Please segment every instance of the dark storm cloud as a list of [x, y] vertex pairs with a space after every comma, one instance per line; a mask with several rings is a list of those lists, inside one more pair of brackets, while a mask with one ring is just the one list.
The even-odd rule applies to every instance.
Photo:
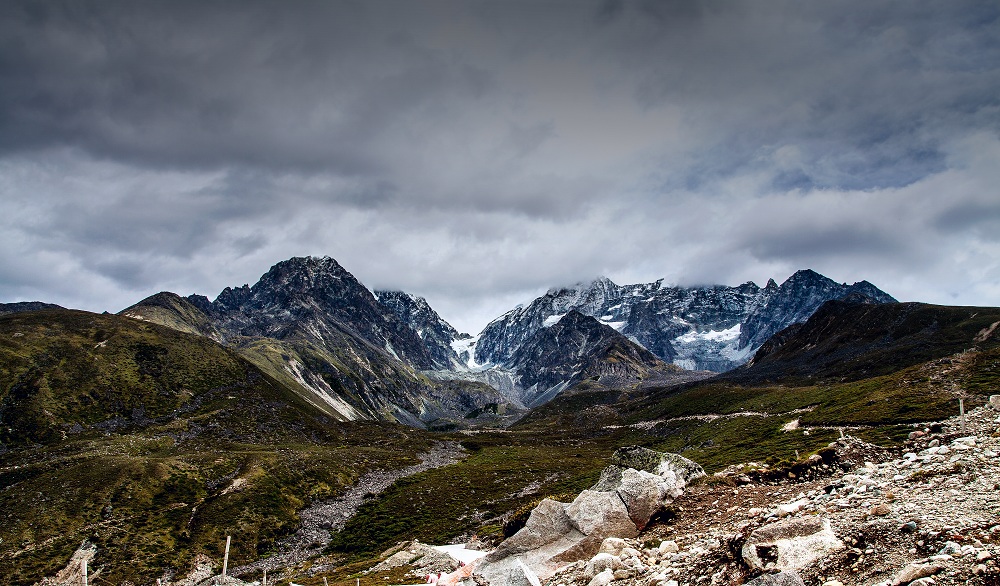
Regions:
[[840, 279], [867, 278], [903, 297], [942, 295], [927, 282], [957, 282], [971, 299], [1000, 299], [995, 159], [1000, 156], [1000, 8], [995, 2], [671, 2], [647, 0], [573, 1], [538, 2], [157, 2], [4, 2], [0, 9], [0, 298], [36, 298], [103, 309], [164, 288], [212, 295], [228, 285], [254, 281], [271, 263], [298, 254], [330, 254], [372, 286], [412, 289], [476, 322], [516, 296], [607, 273], [622, 281], [667, 278], [685, 282], [761, 282], [809, 265]]
[[70, 144], [99, 155], [146, 165], [204, 168], [242, 164], [258, 167], [321, 169], [349, 173], [372, 173], [380, 166], [365, 146], [384, 132], [405, 124], [407, 115], [437, 115], [450, 98], [475, 98], [489, 86], [488, 76], [465, 64], [448, 62], [416, 45], [405, 33], [405, 21], [382, 26], [388, 5], [375, 9], [364, 3], [310, 4], [308, 10], [272, 3], [170, 2], [36, 3], [7, 3], [2, 9], [3, 59], [0, 74], [5, 90], [0, 102], [2, 147], [11, 151]]

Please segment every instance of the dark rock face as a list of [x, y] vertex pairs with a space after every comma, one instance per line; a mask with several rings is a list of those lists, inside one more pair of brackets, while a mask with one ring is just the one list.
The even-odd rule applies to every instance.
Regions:
[[6, 315], [10, 314], [49, 309], [64, 309], [60, 306], [55, 304], [46, 303], [38, 301], [32, 301], [30, 302], [0, 303], [0, 315]]
[[878, 303], [894, 302], [893, 298], [866, 281], [851, 285], [839, 284], [811, 270], [804, 270], [796, 273], [779, 286], [772, 279], [763, 289], [751, 282], [735, 287], [717, 285], [701, 287], [664, 287], [661, 282], [620, 286], [604, 278], [574, 287], [551, 290], [528, 305], [516, 308], [490, 323], [481, 334], [475, 349], [476, 361], [507, 366], [521, 346], [537, 332], [553, 324], [572, 310], [593, 317], [641, 345], [661, 359], [692, 369], [726, 371], [742, 364], [773, 334], [792, 324], [805, 321], [823, 302], [858, 293]]
[[1000, 319], [996, 308], [948, 307], [916, 303], [878, 303], [870, 297], [859, 293], [853, 293], [843, 298], [826, 302], [803, 323], [797, 323], [777, 333], [764, 343], [748, 363], [727, 373], [723, 377], [747, 382], [813, 380], [828, 378], [852, 380], [881, 375], [924, 362], [963, 351], [976, 342], [987, 346], [995, 342], [985, 337], [977, 338], [983, 330]]
[[399, 291], [380, 291], [374, 292], [378, 301], [415, 332], [423, 342], [428, 352], [438, 368], [445, 369], [459, 368], [463, 364], [450, 344], [455, 340], [469, 338], [468, 334], [461, 334], [435, 311], [424, 298]]
[[892, 303], [896, 300], [866, 281], [857, 282], [853, 285], [839, 284], [811, 270], [803, 270], [795, 273], [771, 294], [768, 299], [747, 316], [740, 333], [740, 347], [758, 348], [774, 334], [792, 324], [804, 322], [825, 302], [851, 295], [860, 294], [877, 303]]
[[332, 258], [291, 258], [276, 264], [251, 287], [226, 288], [211, 305], [209, 313], [216, 319], [219, 329], [232, 335], [259, 336], [281, 339], [299, 336], [321, 340], [328, 336], [352, 335], [418, 369], [429, 369], [434, 367], [432, 358], [415, 332], [391, 311], [377, 301], [375, 296]]
[[572, 309], [554, 325], [538, 331], [516, 350], [507, 365], [519, 375], [521, 385], [526, 391], [524, 401], [526, 405], [541, 404], [562, 390], [586, 378], [612, 377], [619, 380], [636, 381], [652, 368], [664, 368], [668, 366], [647, 350], [629, 340], [624, 335], [592, 318]]

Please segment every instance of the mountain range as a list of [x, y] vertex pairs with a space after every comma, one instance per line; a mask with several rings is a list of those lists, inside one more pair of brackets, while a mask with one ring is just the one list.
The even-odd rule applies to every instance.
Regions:
[[[212, 300], [202, 295], [181, 296], [161, 291], [122, 311], [121, 315], [212, 339], [236, 352], [326, 415], [341, 420], [391, 420], [419, 427], [443, 428], [502, 423], [584, 381], [610, 388], [689, 381], [732, 369], [745, 363], [773, 334], [808, 317], [826, 301], [856, 296], [872, 303], [890, 303], [896, 300], [870, 283], [840, 284], [809, 269], [797, 272], [780, 285], [771, 280], [762, 288], [751, 282], [734, 287], [715, 285], [696, 287], [665, 286], [662, 282], [621, 286], [605, 278], [552, 291], [493, 320], [476, 336], [458, 332], [422, 298], [402, 291], [371, 291], [332, 258], [300, 257], [277, 263], [254, 284], [225, 288]], [[3, 311], [22, 311], [44, 307], [36, 304], [6, 304]]]

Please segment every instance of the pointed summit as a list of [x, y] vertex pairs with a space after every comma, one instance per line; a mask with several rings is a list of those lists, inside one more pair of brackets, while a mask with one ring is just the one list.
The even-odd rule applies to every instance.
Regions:
[[797, 271], [782, 283], [782, 286], [796, 286], [798, 287], [810, 285], [824, 285], [831, 284], [836, 285], [836, 282], [811, 269], [803, 269]]
[[292, 257], [276, 263], [254, 285], [225, 289], [211, 306], [212, 312], [218, 317], [220, 329], [232, 335], [273, 337], [279, 339], [295, 337], [317, 338], [321, 340], [356, 336], [389, 355], [419, 369], [433, 368], [434, 363], [423, 344], [411, 328], [377, 300], [371, 292], [335, 260], [327, 256], [315, 257]]

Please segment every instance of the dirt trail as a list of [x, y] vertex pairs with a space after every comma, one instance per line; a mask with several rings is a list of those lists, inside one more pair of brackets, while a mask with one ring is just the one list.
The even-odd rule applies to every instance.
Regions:
[[445, 466], [459, 461], [465, 457], [465, 451], [458, 442], [438, 442], [422, 456], [419, 464], [396, 470], [375, 470], [364, 475], [339, 498], [315, 503], [299, 513], [303, 523], [298, 532], [278, 543], [278, 552], [270, 556], [231, 570], [230, 574], [236, 576], [249, 574], [266, 569], [270, 572], [296, 565], [322, 552], [331, 540], [331, 532], [340, 530], [366, 500], [366, 497], [383, 492], [399, 479], [428, 470]]

